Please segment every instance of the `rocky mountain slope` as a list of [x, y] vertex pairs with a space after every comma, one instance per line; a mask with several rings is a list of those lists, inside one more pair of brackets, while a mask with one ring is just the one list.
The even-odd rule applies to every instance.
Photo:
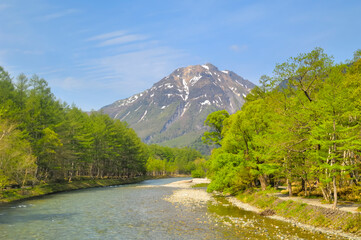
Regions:
[[128, 123], [146, 143], [158, 143], [170, 146], [185, 146], [190, 144], [196, 140], [205, 130], [203, 124], [208, 114], [215, 111], [226, 109], [229, 113], [233, 113], [240, 109], [244, 102], [244, 98], [255, 85], [249, 81], [244, 79], [231, 71], [219, 71], [216, 67], [211, 64], [195, 65], [177, 69], [172, 73], [153, 85], [153, 87], [141, 93], [133, 95], [129, 98], [117, 101], [110, 105], [104, 107], [100, 110], [114, 118], [119, 119]]

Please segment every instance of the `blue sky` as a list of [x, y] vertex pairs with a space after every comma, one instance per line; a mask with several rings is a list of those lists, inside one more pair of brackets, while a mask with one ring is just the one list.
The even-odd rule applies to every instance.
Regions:
[[310, 51], [316, 47], [321, 47], [339, 63], [352, 58], [354, 51], [361, 48], [361, 1], [256, 1], [206, 0], [183, 1], [120, 0], [94, 1], [86, 0], [68, 1], [22, 0], [0, 0], [0, 65], [14, 77], [23, 72], [28, 76], [36, 74], [47, 80], [56, 97], [70, 104], [74, 103], [84, 110], [98, 109], [103, 106], [145, 90], [177, 68], [197, 64], [212, 63], [221, 70], [228, 69], [257, 84], [260, 76], [264, 74], [271, 75], [276, 63], [285, 62], [289, 57]]

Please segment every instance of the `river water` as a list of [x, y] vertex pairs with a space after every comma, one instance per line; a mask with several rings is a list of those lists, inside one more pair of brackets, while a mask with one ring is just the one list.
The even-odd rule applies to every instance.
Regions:
[[269, 219], [247, 211], [240, 210], [228, 204], [224, 199], [220, 199], [196, 206], [173, 204], [162, 199], [172, 194], [177, 189], [161, 186], [165, 184], [185, 179], [187, 178], [172, 178], [170, 179], [150, 180], [137, 184], [87, 189], [55, 194], [21, 202], [0, 206], [0, 239], [149, 239], [341, 239], [337, 237], [333, 237], [307, 231], [279, 221]]

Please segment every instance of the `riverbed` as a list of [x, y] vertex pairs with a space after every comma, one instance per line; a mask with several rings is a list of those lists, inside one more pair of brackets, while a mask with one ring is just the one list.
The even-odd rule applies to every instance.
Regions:
[[0, 239], [343, 239], [335, 236], [305, 230], [289, 223], [263, 217], [253, 212], [242, 210], [232, 205], [224, 198], [207, 195], [204, 188], [190, 189], [197, 200], [182, 200], [182, 196], [187, 199], [189, 192], [184, 192], [181, 185], [172, 183], [179, 181], [190, 180], [190, 178], [170, 178], [168, 179], [149, 180], [141, 183], [117, 186], [87, 189], [49, 195], [30, 200], [0, 206]]

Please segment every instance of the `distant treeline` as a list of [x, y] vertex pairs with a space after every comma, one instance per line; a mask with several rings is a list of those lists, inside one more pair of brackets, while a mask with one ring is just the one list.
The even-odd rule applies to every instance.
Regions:
[[112, 119], [107, 115], [97, 112], [85, 113], [75, 106], [70, 106], [56, 99], [45, 80], [35, 75], [29, 79], [21, 73], [14, 81], [6, 71], [0, 67], [0, 189], [12, 185], [36, 184], [40, 182], [59, 181], [67, 181], [84, 176], [95, 178], [127, 178], [146, 174], [147, 167], [153, 172], [159, 170], [153, 170], [149, 164], [156, 159], [169, 163], [172, 167], [165, 170], [172, 173], [191, 173], [190, 162], [201, 156], [198, 152], [188, 148], [176, 149], [154, 146], [149, 147], [143, 143], [133, 130], [124, 122]]
[[203, 158], [202, 155], [197, 151], [193, 149], [187, 148], [174, 148], [166, 147], [155, 145], [150, 145], [149, 148], [150, 152], [150, 156], [147, 162], [146, 167], [149, 174], [154, 176], [159, 175], [188, 174], [196, 168], [196, 164], [194, 160]]
[[352, 60], [339, 64], [334, 64], [331, 58], [319, 47], [309, 53], [290, 58], [286, 63], [276, 65], [273, 77], [262, 76], [260, 80], [260, 86], [253, 89], [246, 97], [246, 102], [240, 111], [230, 116], [224, 111], [215, 112], [209, 115], [206, 122], [213, 130], [205, 134], [204, 140], [218, 144], [220, 148], [213, 150], [209, 164], [209, 176], [212, 180], [208, 190], [228, 191], [233, 193], [260, 185], [264, 189], [271, 185], [288, 182], [289, 195], [292, 195], [292, 189], [296, 189], [306, 196], [312, 193], [322, 194], [325, 200], [334, 202], [335, 206], [341, 189], [360, 201], [361, 158], [361, 50], [357, 51]]

